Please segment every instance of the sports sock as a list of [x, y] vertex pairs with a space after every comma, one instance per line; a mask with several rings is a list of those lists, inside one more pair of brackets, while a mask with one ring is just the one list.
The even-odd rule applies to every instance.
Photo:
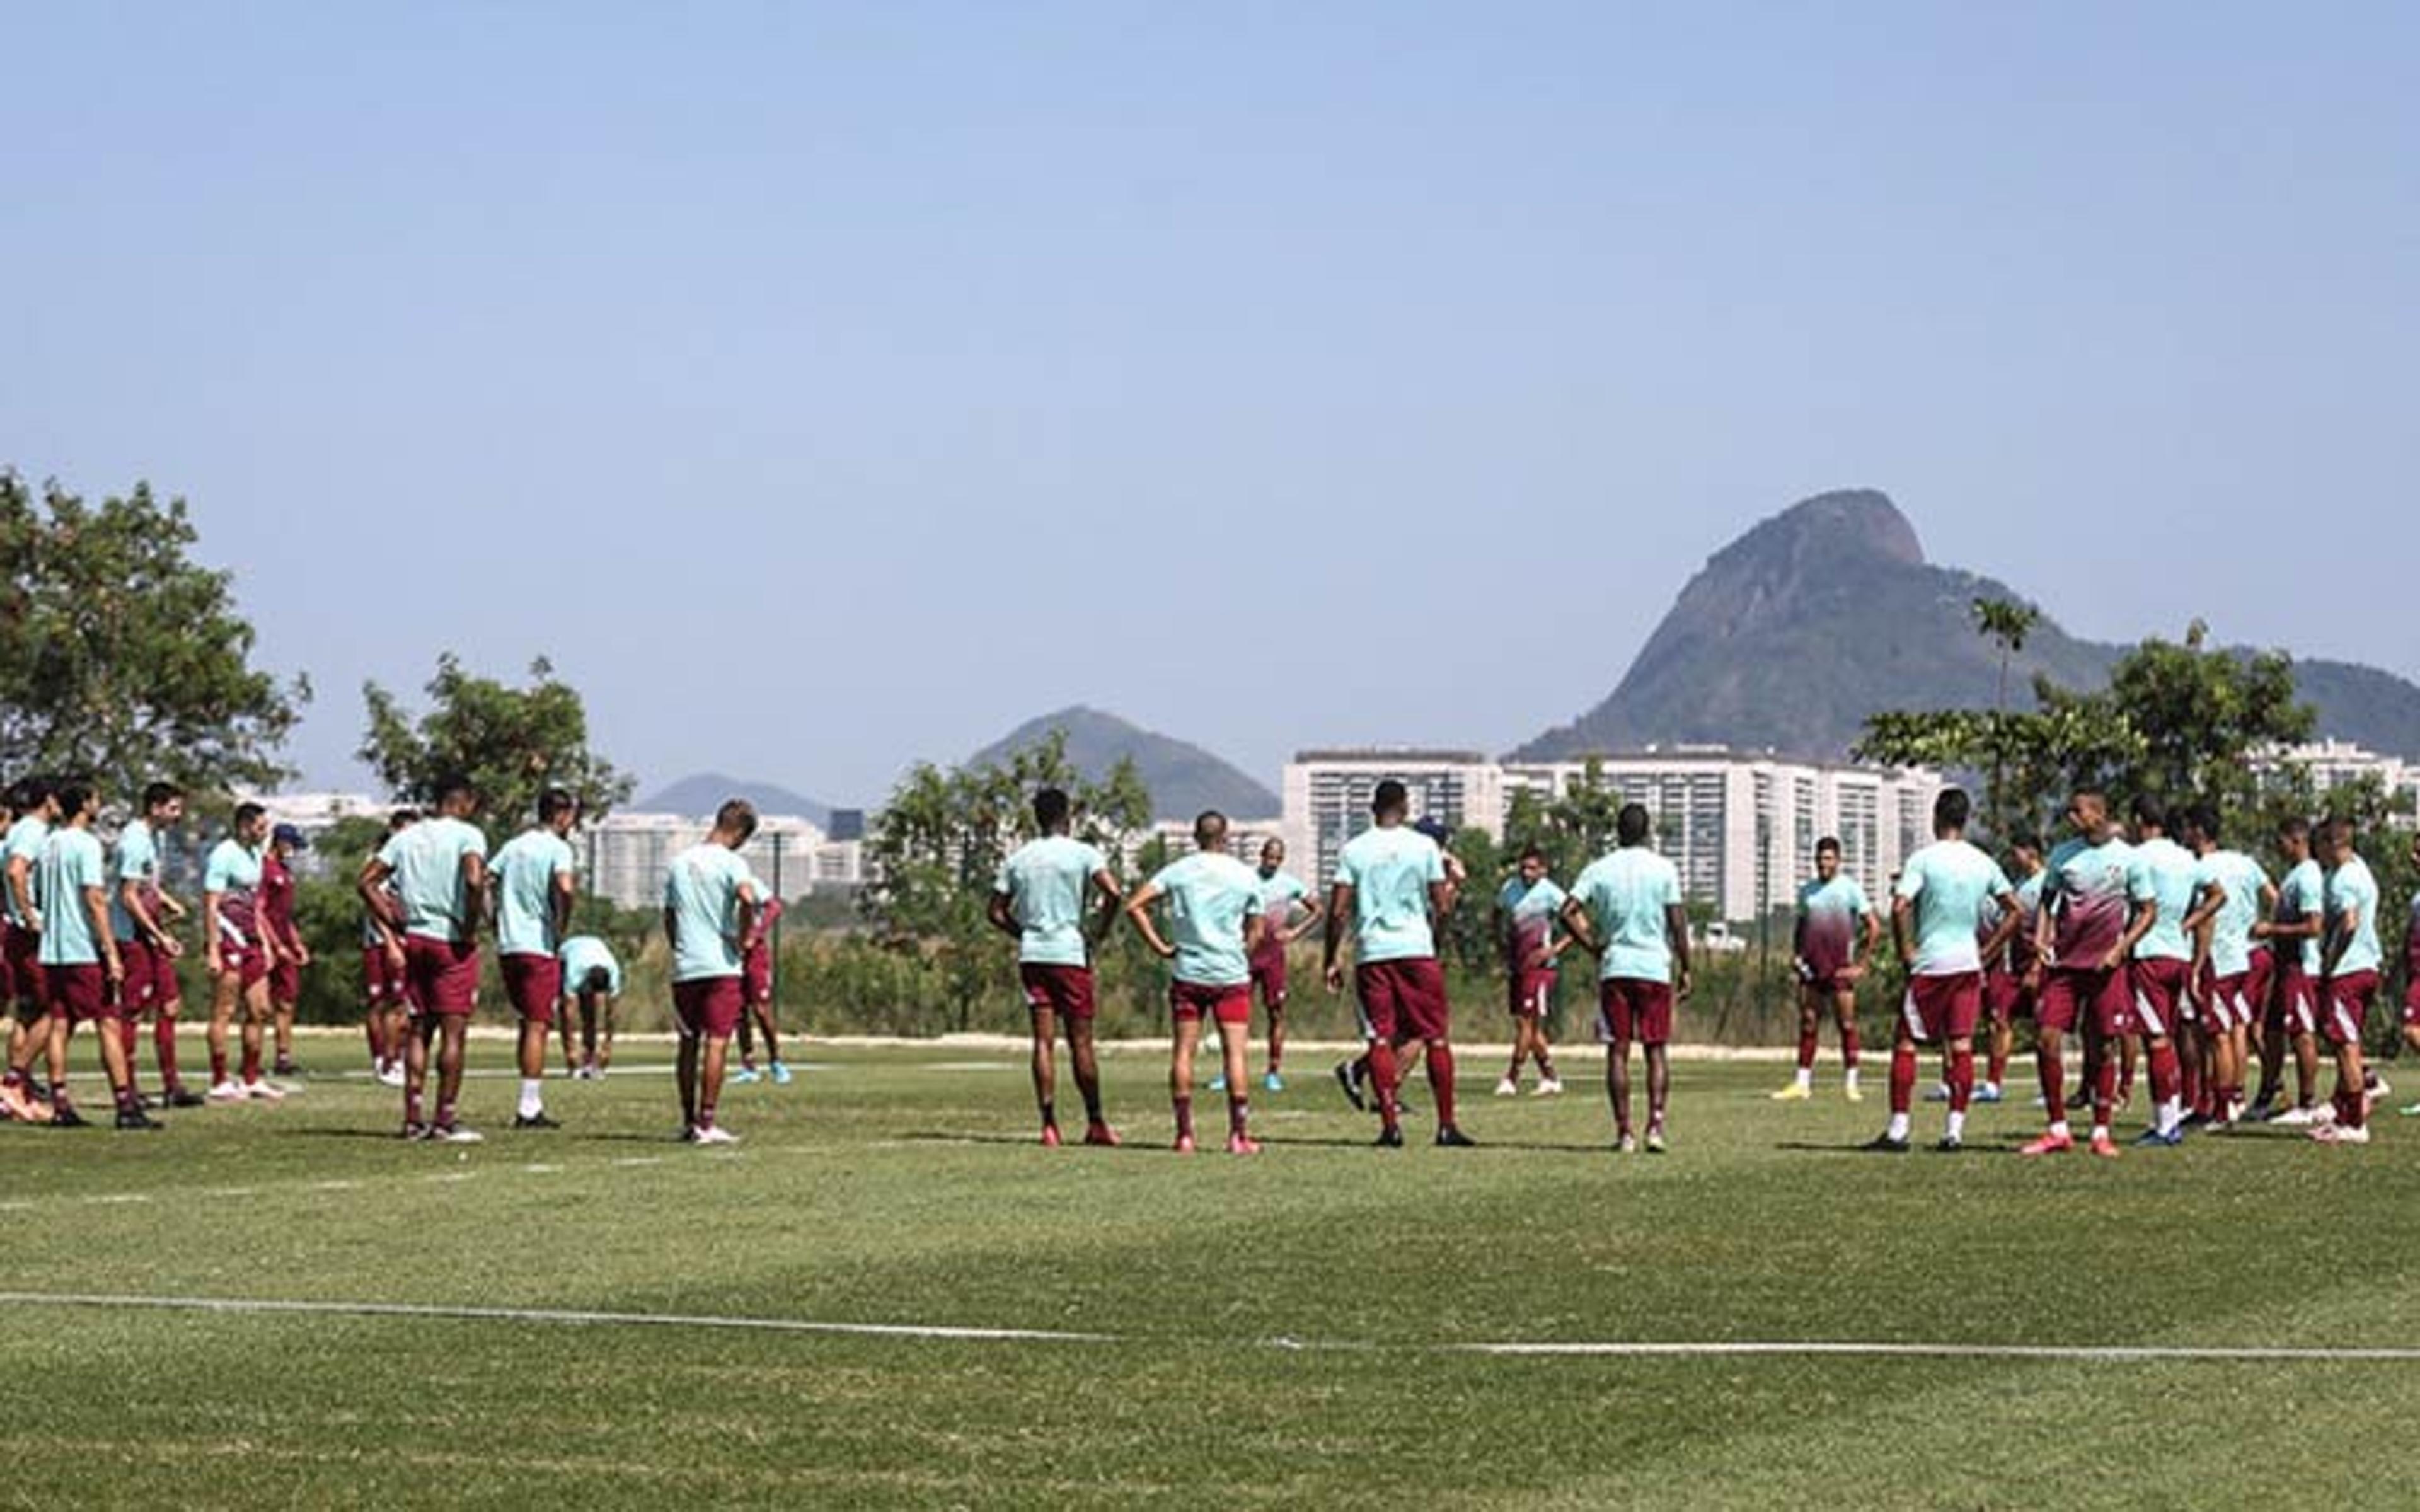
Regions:
[[2111, 1053], [2104, 1054], [2096, 1069], [2093, 1089], [2093, 1116], [2096, 1130], [2105, 1134], [2116, 1101], [2116, 1087], [2118, 1077], [2118, 1057], [2113, 1048]]
[[163, 1086], [173, 1091], [182, 1086], [178, 1069], [176, 1020], [164, 1016], [154, 1021], [153, 1031], [155, 1056]]
[[123, 1086], [112, 1089], [116, 1111], [122, 1115], [140, 1111], [140, 1098], [131, 1079]]
[[2183, 1113], [2182, 1104], [2179, 1099], [2171, 1098], [2157, 1104], [2154, 1126], [2159, 1133], [2165, 1134], [2173, 1132], [2181, 1124]]
[[1095, 1087], [1078, 1088], [1085, 1105], [1088, 1124], [1095, 1126], [1104, 1122], [1101, 1108], [1099, 1088]]
[[525, 1077], [520, 1080], [518, 1111], [519, 1116], [525, 1119], [538, 1116], [543, 1110], [541, 1079]]
[[440, 1100], [437, 1105], [435, 1123], [438, 1127], [450, 1129], [455, 1125], [456, 1110], [452, 1103]]
[[1797, 1045], [1797, 1063], [1802, 1084], [1811, 1080], [1811, 1069], [1816, 1058], [1818, 1046], [1818, 1032], [1813, 1026], [1802, 1027]]
[[1055, 1100], [1046, 1100], [1039, 1103], [1039, 1109], [1042, 1124], [1046, 1127], [1056, 1127]]
[[1176, 1134], [1181, 1139], [1192, 1139], [1194, 1133], [1192, 1100], [1189, 1095], [1171, 1097]]
[[1454, 1062], [1450, 1045], [1432, 1043], [1426, 1048], [1425, 1068], [1436, 1104], [1438, 1127], [1442, 1128], [1455, 1127]]
[[1913, 1045], [1901, 1043], [1894, 1046], [1891, 1057], [1889, 1074], [1889, 1093], [1891, 1113], [1896, 1117], [1907, 1114], [1911, 1109], [1917, 1065], [1916, 1051]]
[[1371, 1078], [1373, 1083], [1383, 1127], [1390, 1132], [1399, 1128], [1400, 1112], [1396, 1095], [1398, 1070], [1393, 1049], [1382, 1040], [1372, 1043], [1366, 1055]]
[[2178, 1057], [2180, 1071], [2180, 1096], [2182, 1104], [2199, 1114], [2208, 1115], [2210, 1106], [2201, 1054], [2197, 1051], [2191, 1055], [2182, 1055]]
[[258, 1082], [261, 1074], [261, 1060], [259, 1048], [246, 1045], [241, 1054], [240, 1062], [242, 1079], [247, 1085]]
[[2151, 1094], [2154, 1103], [2164, 1108], [2177, 1101], [2181, 1081], [2180, 1060], [2171, 1041], [2153, 1044], [2149, 1055]]
[[1241, 1136], [1247, 1133], [1249, 1122], [1249, 1099], [1239, 1092], [1231, 1092], [1228, 1102], [1231, 1135]]
[[1889, 1116], [1886, 1126], [1886, 1137], [1896, 1141], [1903, 1141], [1908, 1138], [1911, 1127], [1911, 1114], [1903, 1109], [1894, 1109]]
[[1542, 1053], [1538, 1059], [1542, 1077], [1546, 1082], [1558, 1082], [1559, 1079], [1555, 1070], [1551, 1059]]
[[1949, 1104], [1952, 1115], [1962, 1122], [1962, 1117], [1971, 1103], [1975, 1082], [1974, 1054], [1970, 1048], [1952, 1052], [1949, 1079]]
[[209, 1050], [210, 1074], [212, 1087], [227, 1083], [227, 1060], [224, 1048], [214, 1047]]
[[415, 1125], [423, 1122], [423, 1099], [421, 1093], [407, 1088], [405, 1103], [405, 1122]]
[[2037, 1050], [2038, 1076], [2047, 1115], [2055, 1124], [2064, 1124], [2063, 1112], [2065, 1104], [2064, 1062], [2060, 1055], [2044, 1048]]
[[1811, 1088], [1812, 1081], [1812, 1070], [1810, 1065], [1801, 1064], [1794, 1072], [1794, 1084], [1799, 1090], [1807, 1090]]
[[1860, 1063], [1861, 1046], [1859, 1030], [1854, 1023], [1843, 1028], [1841, 1032], [1842, 1056], [1844, 1068], [1853, 1082]]
[[1946, 1136], [1952, 1141], [1962, 1141], [1963, 1127], [1966, 1119], [1966, 1112], [1962, 1108], [1953, 1108], [1947, 1117]]

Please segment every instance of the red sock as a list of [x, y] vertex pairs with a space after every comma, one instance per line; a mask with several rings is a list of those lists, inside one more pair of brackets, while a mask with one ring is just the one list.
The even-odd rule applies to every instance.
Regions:
[[1818, 1046], [1818, 1032], [1813, 1026], [1803, 1026], [1797, 1044], [1797, 1066], [1800, 1071], [1810, 1071], [1817, 1057]]
[[1917, 1067], [1916, 1051], [1913, 1045], [1902, 1043], [1894, 1045], [1890, 1062], [1889, 1082], [1890, 1111], [1895, 1115], [1907, 1115], [1911, 1109]]
[[1425, 1060], [1426, 1072], [1437, 1107], [1438, 1127], [1442, 1128], [1455, 1127], [1454, 1063], [1450, 1045], [1432, 1043], [1427, 1047]]
[[246, 1045], [241, 1053], [241, 1067], [243, 1079], [247, 1084], [257, 1081], [260, 1076], [260, 1052], [257, 1047]]
[[2197, 1050], [2194, 1055], [2180, 1057], [2182, 1102], [2189, 1111], [2204, 1115], [2210, 1112], [2209, 1090], [2203, 1072], [2202, 1059]]
[[1399, 1113], [1396, 1097], [1399, 1072], [1393, 1049], [1382, 1040], [1372, 1042], [1365, 1057], [1369, 1065], [1370, 1078], [1375, 1089], [1383, 1128], [1391, 1131], [1399, 1127]]
[[227, 1064], [225, 1049], [218, 1047], [212, 1047], [209, 1052], [209, 1059], [211, 1070], [211, 1083], [213, 1087], [225, 1084], [227, 1080]]
[[1975, 1084], [1974, 1054], [1971, 1048], [1953, 1051], [1949, 1074], [1950, 1110], [1963, 1114], [1969, 1106]]
[[2064, 1062], [2060, 1054], [2043, 1048], [2037, 1051], [2038, 1077], [2043, 1097], [2047, 1121], [2055, 1124], [2065, 1122]]
[[1172, 1097], [1176, 1133], [1179, 1139], [1190, 1139], [1194, 1134], [1192, 1112], [1192, 1101], [1190, 1096]]
[[1246, 1134], [1249, 1122], [1249, 1099], [1238, 1091], [1231, 1091], [1228, 1103], [1230, 1117], [1231, 1135], [1241, 1136]]
[[2154, 1043], [2149, 1053], [2149, 1075], [2152, 1098], [2155, 1103], [2163, 1104], [2179, 1094], [2180, 1083], [2180, 1061], [2172, 1042]]
[[2365, 1088], [2355, 1087], [2338, 1092], [2336, 1099], [2340, 1122], [2353, 1130], [2365, 1127], [2367, 1099]]
[[176, 1020], [164, 1017], [155, 1020], [153, 1027], [155, 1054], [163, 1086], [173, 1090], [181, 1085], [178, 1070]]
[[[1841, 1035], [1843, 1067], [1852, 1072], [1859, 1068], [1861, 1042], [1858, 1029], [1854, 1024], [1843, 1028]], [[1801, 1065], [1811, 1064], [1811, 1054]]]
[[2118, 1075], [2118, 1057], [2113, 1049], [2104, 1055], [2096, 1070], [2093, 1088], [2093, 1115], [2095, 1125], [2105, 1127], [2110, 1122], [2116, 1099], [2116, 1091]]

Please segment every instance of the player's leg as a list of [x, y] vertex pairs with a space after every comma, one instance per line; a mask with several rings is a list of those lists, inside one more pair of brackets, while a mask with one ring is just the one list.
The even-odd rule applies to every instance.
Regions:
[[734, 1074], [734, 1079], [743, 1083], [756, 1080], [758, 1074], [755, 1068], [753, 1014], [750, 1011], [742, 1011], [737, 1027], [737, 1038], [740, 1064], [738, 1072]]
[[292, 1076], [299, 1073], [293, 1057], [293, 1040], [300, 989], [300, 967], [292, 963], [282, 961], [271, 976], [271, 995], [273, 1041], [272, 1075]]
[[1670, 1079], [1668, 1045], [1663, 1042], [1645, 1042], [1642, 1047], [1648, 1084], [1648, 1120], [1644, 1147], [1651, 1152], [1661, 1153], [1666, 1148]]
[[597, 1075], [602, 1077], [610, 1068], [613, 1051], [618, 995], [607, 993], [597, 1000], [597, 1029], [596, 1038], [591, 1042], [591, 1063]]
[[1402, 1012], [1399, 985], [1389, 967], [1382, 964], [1356, 964], [1356, 987], [1367, 1046], [1363, 1059], [1374, 1107], [1383, 1123], [1378, 1142], [1382, 1147], [1401, 1146], [1400, 1067], [1395, 1041]]
[[431, 1057], [430, 1044], [437, 1028], [436, 1016], [414, 1004], [404, 1031], [404, 1072], [405, 1138], [427, 1137], [429, 1127], [426, 1115], [426, 1087]]
[[1533, 1055], [1539, 1071], [1540, 1081], [1532, 1095], [1540, 1097], [1560, 1095], [1562, 1085], [1553, 1063], [1549, 1026], [1554, 1013], [1555, 977], [1548, 975], [1541, 980], [1534, 993], [1533, 1011], [1528, 1022]]
[[1223, 995], [1214, 1011], [1223, 1060], [1229, 1075], [1228, 1109], [1230, 1118], [1229, 1153], [1250, 1154], [1259, 1152], [1259, 1145], [1249, 1136], [1248, 1087], [1249, 1041], [1251, 995], [1248, 988]]
[[594, 1013], [586, 1000], [589, 995], [583, 990], [563, 992], [559, 995], [556, 1006], [556, 1019], [565, 1076], [571, 1079], [581, 1076], [582, 1069], [577, 1051], [575, 1016], [587, 1018]]
[[1450, 1011], [1440, 962], [1431, 957], [1405, 963], [1405, 976], [1410, 987], [1412, 1018], [1410, 1026], [1425, 1042], [1424, 1064], [1436, 1110], [1436, 1144], [1460, 1148], [1473, 1143], [1458, 1127], [1456, 1101], [1456, 1064], [1450, 1042]]
[[1937, 1036], [1925, 1018], [1932, 1005], [1918, 992], [1925, 979], [1911, 978], [1903, 993], [1900, 1010], [1894, 1026], [1888, 1082], [1889, 1114], [1885, 1132], [1868, 1145], [1869, 1149], [1903, 1154], [1910, 1147], [1914, 1088], [1916, 1078], [1920, 1045]]
[[754, 1019], [764, 1040], [768, 1072], [776, 1085], [787, 1085], [792, 1076], [783, 1059], [780, 1044], [774, 1002], [768, 986], [754, 995], [749, 1006], [749, 1015]]
[[1509, 1065], [1495, 1089], [1495, 1095], [1506, 1097], [1517, 1096], [1520, 1071], [1530, 1055], [1530, 1021], [1527, 1015], [1522, 995], [1526, 984], [1517, 972], [1508, 986], [1509, 1014], [1513, 1031]]
[[1843, 1064], [1843, 1092], [1848, 1102], [1861, 1101], [1859, 1075], [1861, 1060], [1861, 1043], [1857, 1011], [1857, 994], [1854, 983], [1837, 984], [1831, 995], [1830, 1009], [1837, 1028]]
[[1192, 1153], [1196, 1147], [1192, 1112], [1193, 1061], [1201, 1037], [1200, 1007], [1186, 998], [1182, 987], [1171, 987], [1171, 1005], [1172, 1037], [1169, 1081], [1174, 1129], [1174, 1149], [1181, 1153]]
[[1648, 1119], [1644, 1145], [1649, 1153], [1662, 1153], [1666, 1149], [1670, 1078], [1668, 1048], [1671, 1031], [1674, 1003], [1668, 982], [1632, 983], [1632, 992], [1637, 1005], [1632, 1027], [1643, 1048], [1648, 1078]]
[[222, 968], [211, 976], [212, 999], [206, 1041], [210, 1069], [209, 1098], [213, 1101], [234, 1101], [242, 1098], [241, 1087], [229, 1074], [228, 1040], [243, 992], [240, 955], [222, 956]]
[[1090, 1002], [1084, 1003], [1085, 1011], [1067, 1011], [1063, 1015], [1063, 1030], [1069, 1049], [1071, 1070], [1086, 1109], [1086, 1145], [1112, 1146], [1118, 1143], [1117, 1136], [1108, 1124], [1103, 1111], [1102, 1097]]
[[543, 991], [547, 1011], [523, 1013], [518, 1027], [518, 1062], [520, 1083], [514, 1128], [557, 1128], [560, 1124], [546, 1114], [543, 1102], [543, 1082], [554, 995], [550, 986]]
[[1031, 1042], [1031, 1076], [1045, 1145], [1057, 1145], [1060, 1141], [1055, 1109], [1057, 1012], [1047, 1000], [1029, 1002]]
[[241, 988], [240, 1013], [241, 1057], [240, 1073], [244, 1095], [253, 1098], [273, 1100], [276, 1094], [263, 1080], [264, 1058], [273, 1012], [266, 972], [248, 969]]
[[1813, 1071], [1819, 1049], [1821, 1018], [1825, 1009], [1827, 994], [1821, 983], [1802, 980], [1794, 984], [1798, 1017], [1794, 1078], [1792, 1084], [1772, 1095], [1773, 1101], [1803, 1101], [1811, 1096]]
[[[1286, 1046], [1288, 990], [1281, 966], [1274, 976], [1264, 982], [1264, 1000], [1267, 1025], [1267, 1059], [1264, 1086], [1265, 1090], [1276, 1092], [1283, 1090], [1282, 1065]], [[1249, 1040], [1248, 1023], [1236, 1035], [1239, 1041]]]
[[717, 1116], [732, 1037], [745, 1012], [745, 990], [740, 977], [722, 977], [699, 983], [697, 1026], [702, 1042], [697, 1049], [694, 1138], [700, 1144], [724, 1144], [736, 1142], [736, 1135], [719, 1126]]
[[673, 985], [676, 1039], [675, 1079], [683, 1123], [682, 1139], [693, 1142], [697, 1132], [703, 1008], [696, 983], [681, 982]]

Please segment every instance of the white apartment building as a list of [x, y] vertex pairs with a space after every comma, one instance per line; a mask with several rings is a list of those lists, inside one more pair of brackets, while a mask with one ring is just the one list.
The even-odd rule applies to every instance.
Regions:
[[[1879, 898], [1906, 856], [1930, 839], [1931, 808], [1944, 782], [1936, 772], [1804, 762], [1714, 748], [1682, 747], [1606, 755], [1599, 760], [1600, 779], [1625, 801], [1641, 802], [1657, 819], [1658, 848], [1675, 861], [1690, 899], [1711, 904], [1724, 919], [1745, 920], [1791, 903], [1799, 881], [1812, 874], [1814, 844], [1827, 834], [1841, 840], [1844, 870]], [[1406, 783], [1416, 818], [1433, 814], [1453, 827], [1477, 826], [1501, 841], [1514, 795], [1523, 792], [1559, 795], [1587, 780], [1587, 762], [1500, 763], [1475, 751], [1327, 750], [1303, 752], [1284, 770], [1281, 832], [1289, 844], [1289, 867], [1309, 881], [1329, 878], [1343, 842], [1369, 826], [1371, 794], [1389, 776]]]
[[2326, 740], [2291, 748], [2282, 752], [2282, 759], [2306, 767], [2318, 791], [2323, 794], [2334, 788], [2366, 779], [2374, 779], [2390, 794], [2402, 793], [2420, 801], [2420, 766], [2398, 757], [2381, 754], [2350, 742]]
[[[598, 824], [575, 832], [571, 841], [586, 872], [582, 885], [620, 907], [652, 907], [660, 903], [665, 874], [674, 856], [705, 839], [712, 827], [707, 818], [668, 814], [613, 812]], [[812, 821], [794, 815], [762, 815], [757, 831], [740, 853], [752, 873], [783, 898], [796, 900], [821, 887], [854, 887], [864, 881], [864, 851], [861, 840], [832, 841]]]

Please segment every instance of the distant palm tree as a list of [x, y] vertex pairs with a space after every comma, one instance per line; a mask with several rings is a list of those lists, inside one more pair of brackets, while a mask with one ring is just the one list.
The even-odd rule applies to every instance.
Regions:
[[2000, 650], [1993, 734], [1993, 763], [1991, 799], [1988, 811], [1994, 840], [2005, 840], [2006, 831], [2003, 795], [2008, 680], [2013, 656], [2022, 651], [2029, 635], [2041, 619], [2041, 611], [2036, 607], [2011, 600], [1978, 597], [1972, 601], [1972, 613], [1981, 633], [1996, 643]]

